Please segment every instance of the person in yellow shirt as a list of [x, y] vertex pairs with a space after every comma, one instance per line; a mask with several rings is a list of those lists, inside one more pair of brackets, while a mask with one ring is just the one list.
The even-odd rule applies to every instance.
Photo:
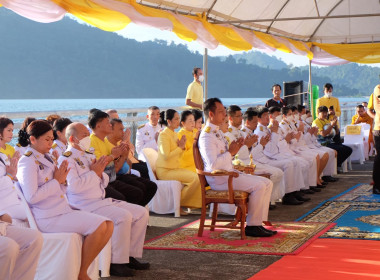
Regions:
[[204, 79], [203, 72], [201, 68], [195, 67], [197, 68], [194, 68], [192, 73], [194, 78], [194, 82], [190, 83], [187, 89], [186, 101], [186, 105], [190, 106], [190, 108], [202, 110], [203, 106], [203, 88], [201, 83], [205, 80]]
[[373, 98], [373, 92], [370, 96], [367, 108], [367, 114], [373, 119], [375, 118], [375, 114]]
[[317, 101], [316, 108], [318, 108], [322, 106], [327, 106], [325, 107], [330, 108], [332, 105], [334, 108], [336, 117], [340, 117], [341, 115], [341, 111], [339, 102], [338, 98], [336, 98], [332, 96], [333, 88], [332, 84], [328, 83], [327, 82], [324, 86], [324, 96], [318, 99]]
[[8, 118], [4, 117], [0, 117], [0, 153], [4, 154], [8, 158], [12, 158], [15, 153], [15, 149], [10, 145], [6, 143], [8, 143], [12, 141], [13, 135], [13, 131], [14, 125], [13, 121]]
[[185, 149], [180, 159], [180, 168], [187, 169], [191, 171], [196, 172], [196, 170], [193, 153], [193, 144], [194, 138], [198, 130], [195, 127], [195, 123], [194, 116], [191, 111], [187, 110], [182, 112], [181, 117], [181, 128], [178, 134], [178, 138], [182, 138], [182, 135], [186, 137]]
[[368, 141], [369, 145], [369, 150], [371, 147], [371, 143], [373, 143], [373, 135], [372, 130], [373, 124], [373, 120], [367, 113], [363, 105], [357, 105], [356, 108], [356, 114], [352, 117], [352, 121], [351, 124], [353, 125], [361, 123], [366, 123], [370, 125], [370, 129]]
[[334, 129], [339, 132], [339, 128], [337, 126], [337, 118], [335, 118], [331, 121], [327, 120], [328, 108], [325, 106], [321, 106], [317, 108], [318, 116], [313, 122], [312, 126], [318, 128], [318, 134], [317, 139], [320, 144], [328, 147], [333, 149], [337, 151], [337, 164], [340, 168], [342, 164], [351, 154], [353, 150], [349, 147], [341, 144], [340, 137], [337, 137], [337, 135], [334, 135], [333, 130]]
[[[175, 130], [180, 126], [180, 118], [179, 113], [172, 109], [165, 110], [164, 118], [160, 121], [166, 125], [166, 127], [159, 135], [158, 140], [158, 156], [156, 164], [156, 169], [157, 177], [161, 180], [176, 180], [185, 185], [182, 190], [181, 195], [181, 207], [201, 208], [202, 204], [201, 195], [201, 185], [197, 174], [193, 171], [186, 169], [180, 168], [180, 160], [186, 148], [186, 136], [182, 136], [179, 141], [178, 136]], [[181, 214], [187, 213], [182, 210]]]

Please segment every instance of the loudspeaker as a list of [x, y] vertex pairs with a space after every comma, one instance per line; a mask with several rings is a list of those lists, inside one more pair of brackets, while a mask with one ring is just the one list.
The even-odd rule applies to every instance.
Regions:
[[303, 105], [304, 101], [304, 94], [297, 94], [303, 92], [303, 81], [294, 81], [292, 82], [283, 82], [283, 88], [285, 100], [288, 103], [286, 104], [292, 106]]

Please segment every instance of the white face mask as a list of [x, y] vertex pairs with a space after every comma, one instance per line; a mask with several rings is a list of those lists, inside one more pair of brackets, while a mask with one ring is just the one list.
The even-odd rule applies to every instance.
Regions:
[[293, 115], [287, 117], [287, 121], [291, 122], [295, 120], [294, 119]]
[[82, 139], [78, 141], [80, 142], [78, 144], [80, 148], [84, 151], [89, 150], [91, 145], [91, 141], [90, 136], [87, 136]]
[[332, 92], [327, 92], [324, 94], [328, 97], [331, 97], [332, 96]]
[[311, 124], [313, 122], [313, 118], [311, 117], [307, 117], [305, 121], [307, 122], [305, 123]]
[[299, 114], [298, 113], [294, 115], [294, 120], [298, 121], [299, 119]]
[[199, 81], [202, 82], [204, 81], [204, 76], [202, 75], [201, 74], [198, 78]]
[[282, 121], [282, 117], [283, 116], [279, 115], [275, 118], [276, 121], [280, 123]]
[[303, 115], [301, 115], [301, 119], [302, 121], [306, 121], [307, 117], [307, 115], [305, 114]]

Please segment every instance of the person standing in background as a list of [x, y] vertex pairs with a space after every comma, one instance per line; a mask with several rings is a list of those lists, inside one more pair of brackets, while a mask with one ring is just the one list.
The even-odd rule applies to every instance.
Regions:
[[326, 83], [324, 86], [324, 96], [318, 99], [316, 104], [316, 108], [318, 108], [322, 106], [326, 106], [327, 108], [333, 107], [335, 111], [335, 115], [336, 117], [340, 117], [341, 115], [341, 111], [340, 107], [339, 100], [338, 98], [332, 96], [333, 88], [332, 84], [330, 83]]
[[201, 68], [195, 67], [197, 68], [194, 68], [192, 73], [194, 78], [194, 82], [190, 83], [187, 89], [186, 101], [186, 105], [190, 106], [192, 109], [196, 109], [203, 110], [203, 90], [202, 83], [204, 80], [203, 72]]
[[282, 92], [281, 87], [279, 84], [275, 84], [272, 86], [272, 90], [273, 98], [266, 101], [265, 107], [269, 109], [271, 107], [279, 107], [279, 108], [287, 106], [287, 102], [283, 99], [280, 97]]
[[375, 194], [379, 195], [380, 193], [380, 171], [379, 173], [380, 165], [380, 84], [378, 84], [375, 88], [373, 94], [373, 106], [376, 113], [375, 114], [375, 123], [373, 132], [374, 136], [375, 147], [377, 151], [377, 153], [374, 160], [373, 171], [373, 182], [374, 180], [373, 189], [373, 194]]

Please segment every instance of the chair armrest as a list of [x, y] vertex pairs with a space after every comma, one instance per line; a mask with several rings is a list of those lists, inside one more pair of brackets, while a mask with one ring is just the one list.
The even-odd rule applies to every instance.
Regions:
[[210, 172], [206, 172], [202, 170], [198, 170], [197, 168], [197, 174], [203, 175], [206, 176], [229, 176], [238, 177], [239, 175], [239, 173], [238, 172], [222, 170], [217, 170]]

